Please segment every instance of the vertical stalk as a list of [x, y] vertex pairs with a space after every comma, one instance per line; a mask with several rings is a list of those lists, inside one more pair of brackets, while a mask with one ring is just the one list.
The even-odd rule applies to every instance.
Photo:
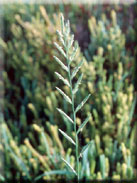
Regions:
[[76, 118], [75, 109], [74, 105], [75, 105], [74, 101], [74, 97], [72, 85], [71, 76], [70, 70], [70, 66], [68, 63], [68, 71], [69, 69], [68, 75], [70, 84], [70, 88], [72, 103], [72, 108], [73, 116], [74, 126], [75, 136], [76, 148], [76, 152], [75, 150], [76, 154], [76, 164], [77, 176], [78, 182], [79, 180], [79, 164], [78, 149], [79, 145], [78, 142], [78, 138], [76, 126]]
[[[66, 134], [60, 130], [64, 136], [68, 139], [74, 144], [75, 144], [75, 148], [76, 166], [76, 170], [74, 170], [72, 166], [62, 158], [68, 166], [77, 177], [77, 179], [78, 183], [80, 178], [79, 163], [79, 147], [78, 134], [88, 121], [88, 119], [85, 120], [77, 130], [76, 117], [76, 111], [80, 110], [81, 108], [88, 99], [89, 97], [89, 95], [78, 105], [76, 109], [75, 108], [75, 104], [74, 99], [75, 101], [75, 95], [77, 91], [82, 79], [82, 75], [79, 77], [74, 88], [73, 89], [72, 81], [75, 76], [79, 70], [82, 64], [83, 64], [83, 60], [75, 67], [72, 73], [71, 72], [71, 66], [70, 68], [71, 61], [73, 61], [77, 51], [78, 45], [75, 45], [73, 48], [74, 40], [74, 35], [71, 36], [70, 32], [70, 28], [69, 21], [64, 26], [64, 18], [65, 17], [61, 16], [61, 31], [62, 32], [58, 31], [59, 38], [63, 46], [63, 48], [56, 43], [55, 44], [56, 47], [64, 58], [66, 58], [67, 65], [63, 63], [62, 62], [61, 60], [56, 57], [55, 57], [57, 62], [60, 64], [63, 69], [67, 71], [68, 75], [68, 77], [66, 81], [59, 73], [57, 73], [59, 78], [60, 79], [67, 85], [69, 86], [71, 97], [67, 96], [63, 91], [58, 88], [57, 88], [62, 95], [63, 95], [67, 102], [71, 103], [72, 110], [73, 116], [73, 122], [71, 118], [71, 120], [74, 124], [75, 140], [75, 142]], [[68, 115], [64, 114], [62, 114], [66, 116]], [[70, 49], [71, 47], [72, 45], [72, 49]], [[70, 50], [70, 54], [69, 52]], [[68, 83], [69, 81], [69, 85]]]

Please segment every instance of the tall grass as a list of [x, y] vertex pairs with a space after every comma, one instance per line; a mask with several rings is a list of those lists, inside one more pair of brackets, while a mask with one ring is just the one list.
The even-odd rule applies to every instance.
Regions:
[[80, 69], [84, 61], [83, 59], [72, 71], [71, 64], [73, 62], [77, 52], [78, 46], [76, 43], [74, 46], [74, 35], [70, 35], [70, 25], [68, 20], [65, 24], [64, 19], [63, 15], [61, 15], [61, 31], [57, 31], [59, 39], [62, 45], [62, 47], [55, 43], [56, 48], [57, 48], [60, 53], [65, 59], [65, 65], [58, 57], [54, 56], [55, 59], [62, 68], [63, 69], [67, 72], [68, 78], [66, 79], [57, 72], [54, 73], [57, 75], [58, 79], [62, 80], [63, 83], [69, 87], [70, 93], [70, 97], [63, 92], [60, 88], [56, 87], [58, 91], [71, 106], [72, 109], [73, 119], [66, 114], [62, 109], [57, 108], [57, 109], [62, 116], [66, 118], [69, 122], [73, 124], [74, 128], [75, 136], [75, 140], [74, 140], [63, 131], [59, 128], [60, 133], [71, 143], [75, 146], [76, 167], [76, 171], [63, 157], [62, 159], [71, 170], [77, 177], [78, 181], [80, 179], [79, 162], [79, 157], [80, 159], [79, 152], [79, 142], [78, 135], [82, 130], [89, 120], [88, 116], [81, 125], [80, 125], [77, 130], [76, 115], [77, 113], [83, 106], [86, 103], [90, 96], [90, 93], [76, 108], [75, 103], [75, 99], [77, 95], [78, 90], [82, 80], [83, 74], [80, 75], [74, 86], [73, 80]]

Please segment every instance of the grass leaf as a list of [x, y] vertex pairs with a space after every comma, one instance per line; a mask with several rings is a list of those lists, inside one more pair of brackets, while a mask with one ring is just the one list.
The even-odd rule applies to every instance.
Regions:
[[72, 104], [72, 102], [70, 98], [60, 89], [57, 87], [56, 88], [59, 92], [64, 98], [68, 103]]
[[76, 176], [77, 174], [76, 172], [73, 168], [65, 159], [61, 158], [72, 171]]
[[105, 156], [106, 155], [102, 154], [100, 156], [100, 167], [101, 173], [103, 178], [105, 178], [105, 172], [106, 170], [105, 163], [106, 165], [105, 160]]
[[78, 65], [78, 66], [75, 67], [73, 73], [72, 71], [71, 79], [73, 79], [81, 67], [84, 61], [83, 59]]
[[61, 31], [63, 34], [64, 30], [64, 18], [62, 14], [61, 15]]
[[118, 96], [118, 93], [120, 89], [122, 86], [123, 82], [129, 74], [130, 73], [125, 73], [122, 77], [122, 78], [118, 83], [115, 90], [116, 90], [114, 98], [114, 100], [115, 102]]
[[70, 23], [68, 19], [65, 25], [66, 29], [65, 34], [66, 37], [68, 37], [70, 33]]
[[73, 90], [73, 94], [77, 94], [76, 93], [78, 90], [79, 86], [81, 83], [83, 76], [83, 74], [81, 74], [76, 84], [75, 85], [74, 89]]
[[66, 58], [66, 55], [64, 51], [61, 46], [59, 46], [55, 41], [54, 44], [55, 46], [61, 54]]
[[4, 183], [5, 179], [0, 173], [0, 181], [3, 181]]
[[63, 46], [65, 46], [65, 42], [64, 42], [62, 33], [58, 30], [55, 32], [57, 32], [59, 39]]
[[63, 111], [61, 109], [57, 108], [57, 109], [64, 118], [65, 116], [65, 120], [66, 119], [73, 124], [74, 124], [73, 120]]
[[131, 127], [130, 129], [130, 125], [131, 121], [132, 120], [135, 108], [137, 99], [137, 95], [136, 95], [132, 104], [129, 114], [129, 118], [127, 122], [128, 126], [128, 130], [127, 137], [129, 135]]
[[90, 116], [88, 116], [80, 126], [78, 129], [77, 134], [81, 131], [82, 131], [82, 130], [89, 120]]
[[47, 141], [45, 133], [42, 131], [41, 134], [45, 148], [45, 150], [48, 156], [50, 157], [50, 150], [49, 145]]
[[70, 141], [68, 142], [70, 142], [75, 145], [76, 145], [74, 141], [73, 141], [71, 137], [70, 137], [64, 132], [60, 129], [59, 128], [60, 133], [68, 140]]
[[7, 149], [11, 154], [12, 158], [13, 157], [17, 164], [24, 173], [25, 173], [28, 178], [30, 178], [29, 172], [27, 168], [22, 159], [17, 156], [14, 152], [9, 145], [8, 141], [9, 143], [9, 141], [6, 131], [5, 126], [3, 129], [2, 127], [2, 132], [4, 140], [6, 144], [5, 144], [7, 148]]
[[59, 65], [60, 63], [60, 65], [64, 70], [68, 72], [68, 70], [67, 66], [65, 66], [61, 60], [55, 56], [53, 56], [56, 61], [56, 63], [57, 61]]
[[44, 176], [55, 175], [64, 175], [71, 174], [71, 172], [64, 170], [51, 170], [53, 171], [45, 172], [39, 176], [35, 178], [35, 182], [36, 181], [40, 179]]
[[132, 104], [131, 109], [129, 113], [129, 118], [127, 124], [130, 125], [131, 121], [132, 120], [135, 108], [137, 99], [137, 95], [136, 95]]
[[65, 79], [57, 72], [55, 72], [55, 73], [59, 79], [61, 79], [64, 83], [65, 84], [70, 87], [70, 85], [67, 79]]
[[73, 34], [70, 38], [68, 45], [68, 48], [69, 50], [72, 45], [74, 41], [74, 36]]
[[71, 63], [75, 57], [78, 49], [78, 42], [75, 46], [74, 50], [73, 51], [73, 52], [70, 57], [70, 61], [69, 64], [71, 64]]
[[87, 101], [89, 98], [91, 94], [89, 94], [77, 107], [75, 111], [75, 113], [79, 111]]
[[80, 155], [81, 158], [82, 156], [85, 151], [89, 146], [92, 142], [91, 140], [89, 143], [82, 148]]

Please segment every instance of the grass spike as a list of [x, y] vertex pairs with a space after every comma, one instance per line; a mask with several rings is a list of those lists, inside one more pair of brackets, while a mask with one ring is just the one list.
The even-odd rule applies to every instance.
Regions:
[[88, 118], [85, 120], [79, 128], [77, 133], [76, 113], [76, 112], [82, 108], [82, 107], [86, 102], [90, 96], [90, 95], [87, 96], [75, 110], [75, 95], [78, 90], [82, 80], [83, 74], [81, 74], [76, 83], [74, 87], [72, 81], [80, 69], [84, 61], [83, 59], [76, 67], [75, 67], [73, 71], [71, 71], [71, 67], [70, 65], [71, 63], [74, 59], [76, 55], [78, 48], [78, 44], [77, 42], [74, 47], [74, 43], [74, 35], [71, 35], [70, 32], [70, 25], [69, 20], [65, 25], [63, 15], [61, 15], [61, 34], [58, 30], [58, 33], [57, 31], [59, 39], [62, 44], [62, 47], [60, 47], [56, 42], [55, 45], [56, 47], [61, 54], [62, 55], [65, 57], [66, 65], [63, 64], [58, 58], [54, 56], [55, 60], [60, 64], [63, 69], [67, 71], [68, 75], [68, 76], [67, 80], [63, 78], [60, 74], [56, 72], [56, 74], [58, 77], [60, 79], [66, 84], [69, 86], [70, 92], [70, 98], [60, 89], [57, 86], [56, 88], [59, 92], [65, 99], [65, 100], [71, 104], [73, 119], [72, 119], [65, 113], [60, 109], [58, 107], [57, 109], [63, 117], [64, 117], [70, 122], [73, 124], [75, 135], [75, 140], [74, 140], [64, 132], [60, 129], [59, 130], [62, 135], [69, 141], [73, 144], [75, 145], [76, 169], [76, 172], [66, 160], [62, 159], [72, 171], [75, 175], [75, 177], [76, 175], [78, 182], [80, 178], [79, 153], [79, 147], [78, 134], [87, 123], [88, 122]]

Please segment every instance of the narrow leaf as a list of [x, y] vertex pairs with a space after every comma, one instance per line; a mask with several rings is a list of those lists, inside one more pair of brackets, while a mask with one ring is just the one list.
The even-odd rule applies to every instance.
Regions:
[[103, 178], [105, 178], [105, 173], [106, 169], [105, 162], [105, 156], [106, 155], [102, 154], [100, 156], [100, 167], [101, 173]]
[[70, 31], [70, 24], [69, 19], [66, 24], [66, 29], [65, 34], [68, 38]]
[[68, 45], [68, 48], [69, 50], [72, 45], [74, 41], [74, 35], [71, 35]]
[[14, 159], [16, 162], [18, 166], [18, 168], [19, 166], [21, 170], [25, 173], [27, 178], [29, 179], [30, 177], [29, 172], [26, 165], [25, 164], [22, 159], [17, 156], [14, 152], [9, 145], [8, 141], [9, 143], [9, 138], [8, 140], [9, 136], [8, 138], [6, 130], [7, 131], [5, 128], [5, 125], [4, 128], [3, 127], [2, 132], [5, 144], [7, 149], [11, 154], [11, 155]]
[[61, 29], [63, 35], [64, 29], [64, 17], [61, 13]]
[[16, 155], [12, 150], [11, 152], [13, 157], [18, 165], [22, 170], [24, 173], [25, 171], [26, 176], [29, 177], [29, 173], [27, 168], [23, 161], [21, 160], [23, 159], [21, 159], [17, 156]]
[[136, 95], [131, 107], [131, 109], [129, 113], [129, 118], [127, 123], [129, 126], [132, 119], [134, 112], [136, 104], [137, 99], [137, 95]]
[[78, 48], [78, 42], [75, 46], [75, 47], [70, 58], [70, 63], [69, 64], [72, 62], [76, 55]]
[[91, 94], [89, 94], [77, 107], [75, 111], [75, 113], [79, 111], [87, 101], [89, 98]]
[[50, 157], [50, 151], [49, 144], [48, 144], [46, 136], [44, 132], [42, 130], [41, 134], [45, 148], [45, 150], [48, 156]]
[[81, 67], [84, 61], [83, 60], [78, 64], [79, 65], [75, 67], [73, 73], [72, 71], [71, 79], [73, 79]]
[[66, 58], [66, 55], [64, 51], [61, 46], [59, 46], [55, 41], [54, 44], [55, 46], [61, 54]]
[[61, 79], [64, 83], [65, 84], [70, 87], [70, 85], [67, 79], [65, 79], [57, 72], [55, 72], [55, 73], [59, 79]]
[[73, 120], [63, 111], [61, 109], [57, 108], [57, 109], [64, 118], [65, 116], [65, 120], [66, 119], [70, 122], [74, 124]]
[[76, 172], [73, 168], [65, 159], [61, 158], [72, 171], [76, 176], [77, 174]]
[[59, 39], [63, 46], [65, 46], [65, 42], [64, 42], [62, 33], [58, 30], [55, 32], [57, 32]]
[[129, 74], [130, 73], [126, 73], [121, 77], [123, 78], [119, 81], [118, 82], [118, 83], [115, 89], [116, 90], [114, 98], [114, 100], [115, 102], [118, 96], [118, 93], [120, 89], [122, 86], [123, 82]]
[[5, 178], [0, 174], [0, 181], [1, 181], [5, 182]]
[[76, 145], [74, 141], [73, 141], [71, 137], [70, 137], [64, 132], [60, 129], [59, 128], [60, 133], [68, 140], [73, 144]]
[[90, 145], [92, 142], [91, 140], [89, 143], [82, 148], [80, 155], [81, 158], [82, 156], [85, 151], [86, 149], [87, 151], [87, 149]]
[[60, 59], [55, 56], [54, 55], [55, 60], [59, 63], [57, 64], [60, 64], [61, 67], [68, 72], [68, 70], [67, 66], [64, 65]]
[[77, 134], [81, 131], [82, 131], [82, 130], [89, 120], [90, 116], [88, 116], [80, 126], [78, 129]]
[[75, 85], [74, 89], [73, 90], [73, 94], [77, 94], [76, 93], [78, 90], [79, 86], [81, 83], [83, 76], [83, 74], [81, 74], [76, 84]]
[[136, 95], [132, 104], [131, 109], [129, 113], [129, 118], [127, 122], [128, 126], [128, 130], [127, 137], [129, 135], [130, 131], [131, 130], [130, 125], [134, 112], [136, 104], [137, 99], [137, 95]]
[[40, 179], [45, 176], [54, 175], [64, 175], [71, 174], [73, 173], [65, 170], [50, 170], [52, 171], [45, 172], [37, 177], [36, 176], [35, 181], [39, 180]]
[[65, 100], [71, 104], [72, 104], [72, 102], [70, 98], [60, 89], [57, 87], [56, 88], [59, 92], [64, 98]]

